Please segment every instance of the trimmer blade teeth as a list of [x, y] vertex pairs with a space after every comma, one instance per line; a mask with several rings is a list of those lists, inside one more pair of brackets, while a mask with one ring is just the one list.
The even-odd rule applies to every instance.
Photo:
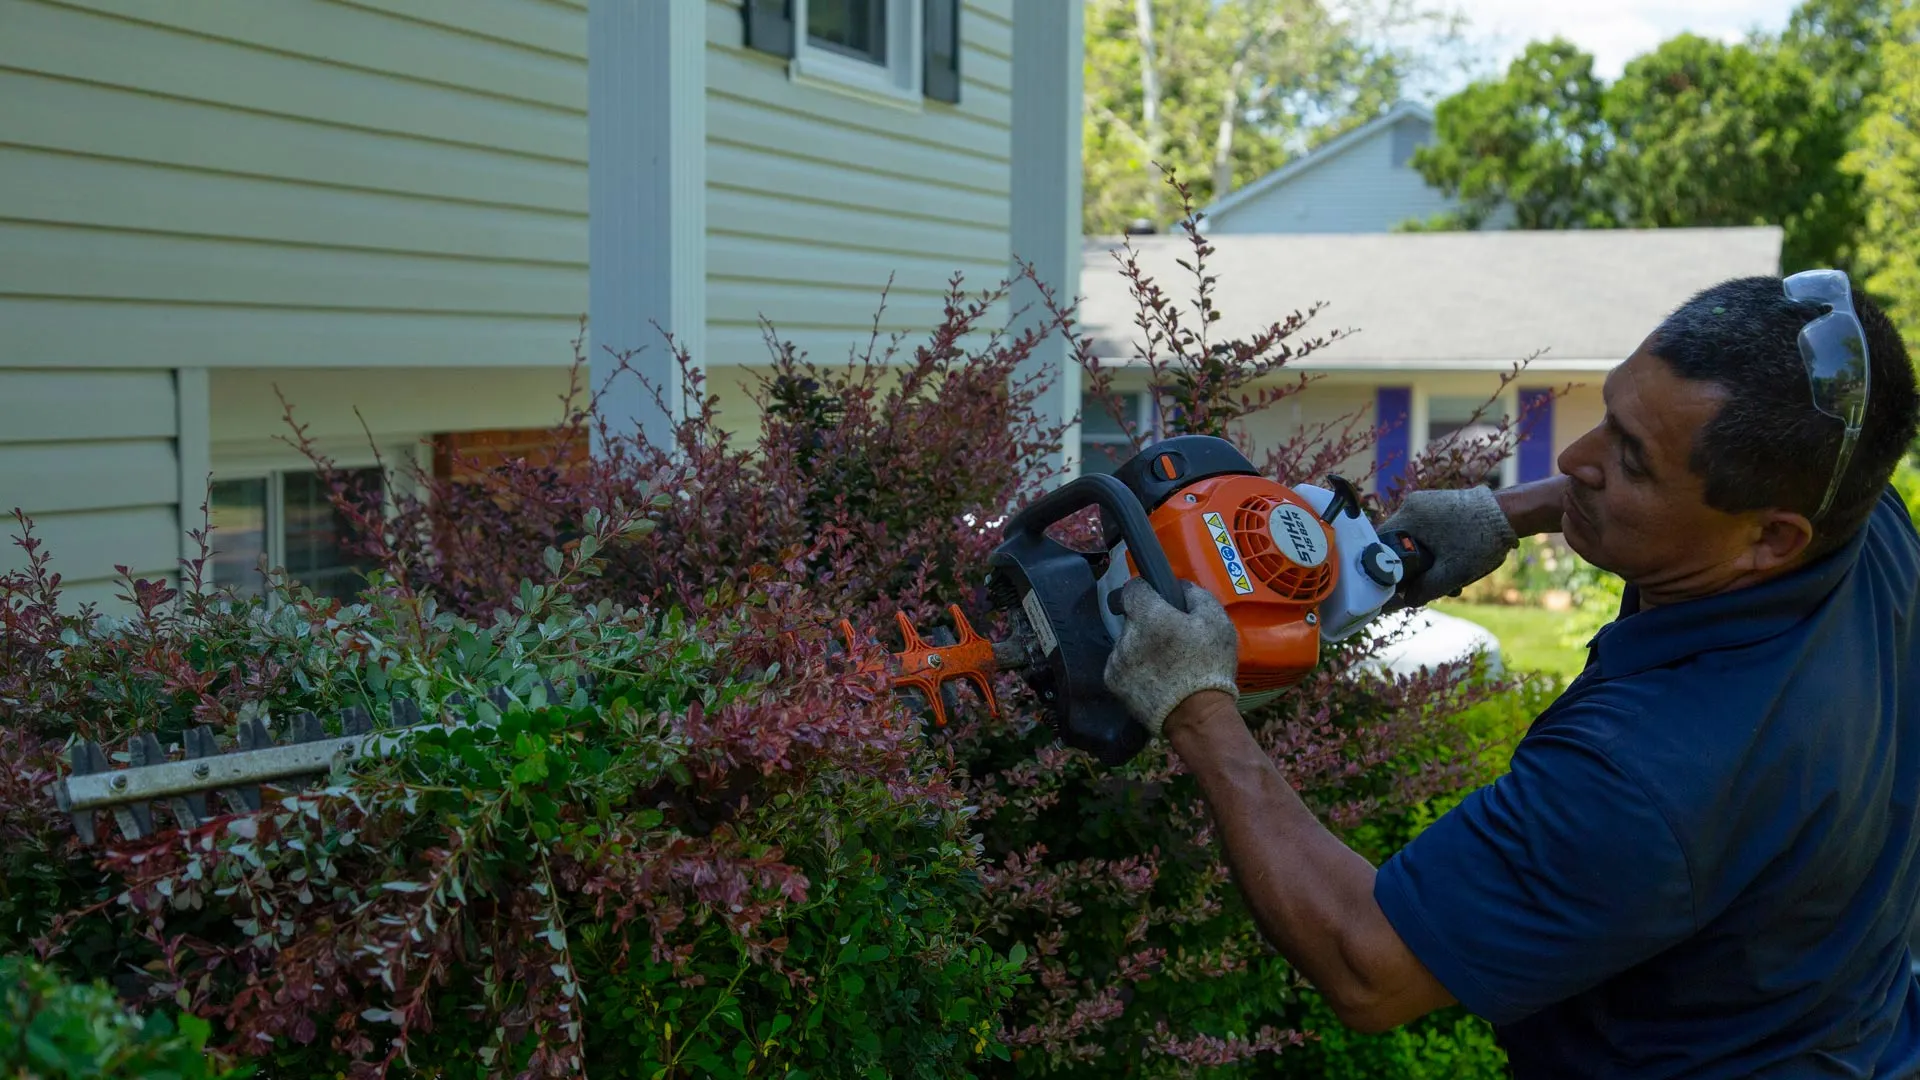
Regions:
[[[69, 763], [72, 774], [76, 776], [87, 775], [105, 771], [109, 764], [101, 746], [89, 740], [79, 740], [69, 748]], [[89, 809], [70, 812], [76, 834], [83, 844], [90, 846], [97, 842], [95, 810]], [[59, 790], [64, 793], [64, 785]]]
[[296, 713], [291, 717], [289, 727], [289, 741], [295, 743], [302, 743], [318, 741], [326, 737], [323, 723], [316, 714], [308, 710], [303, 710]]
[[[134, 766], [157, 765], [167, 761], [166, 752], [153, 732], [142, 732], [135, 736], [129, 747]], [[193, 828], [199, 820], [183, 798], [176, 796], [163, 800], [173, 814], [177, 825], [183, 828]], [[151, 817], [149, 805], [142, 803], [133, 806], [136, 817], [147, 831], [152, 831]]]
[[546, 696], [546, 705], [556, 705], [563, 702], [563, 696], [559, 688], [551, 679], [543, 678], [541, 684]]
[[[394, 727], [399, 728], [408, 728], [420, 722], [420, 704], [412, 698], [394, 698]], [[367, 730], [372, 730], [372, 717], [367, 717]], [[353, 732], [353, 734], [367, 734], [367, 732]]]
[[513, 699], [511, 692], [503, 685], [496, 685], [486, 692], [487, 699], [503, 712], [507, 711], [511, 706]]
[[[124, 836], [130, 840], [137, 840], [154, 832], [150, 806], [145, 801], [114, 806], [113, 812]], [[164, 755], [159, 751], [156, 739], [152, 744], [154, 750], [149, 758], [148, 740], [153, 739], [151, 733], [137, 733], [129, 745], [129, 753], [133, 766], [137, 767], [164, 760]]]
[[256, 716], [243, 721], [238, 730], [238, 743], [241, 750], [263, 749], [275, 745], [275, 741], [267, 724], [265, 718]]
[[[211, 727], [200, 726], [186, 730], [183, 734], [184, 758], [193, 759], [210, 757], [220, 753]], [[184, 801], [195, 822], [203, 822], [211, 818], [205, 792], [195, 792], [185, 796]]]
[[[260, 750], [276, 745], [263, 717], [254, 717], [242, 722], [238, 732], [238, 745], [240, 750]], [[241, 813], [260, 810], [262, 804], [261, 790], [257, 784], [222, 789], [221, 793], [232, 812]]]

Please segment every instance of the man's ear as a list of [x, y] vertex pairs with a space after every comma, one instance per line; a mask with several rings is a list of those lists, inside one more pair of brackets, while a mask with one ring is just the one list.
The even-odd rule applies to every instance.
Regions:
[[1749, 551], [1753, 571], [1764, 573], [1775, 571], [1791, 565], [1807, 551], [1814, 537], [1814, 527], [1807, 517], [1796, 512], [1776, 509], [1759, 512], [1759, 531]]

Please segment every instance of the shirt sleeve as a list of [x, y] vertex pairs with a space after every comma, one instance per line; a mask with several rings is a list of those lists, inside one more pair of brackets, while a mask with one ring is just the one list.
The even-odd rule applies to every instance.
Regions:
[[1402, 939], [1442, 985], [1470, 1010], [1495, 1024], [1509, 1024], [1588, 988], [1680, 941], [1694, 931], [1693, 889], [1685, 855], [1667, 819], [1636, 779], [1622, 770], [1579, 725], [1559, 723], [1523, 738], [1507, 775], [1470, 795], [1385, 863], [1376, 877], [1374, 897]]

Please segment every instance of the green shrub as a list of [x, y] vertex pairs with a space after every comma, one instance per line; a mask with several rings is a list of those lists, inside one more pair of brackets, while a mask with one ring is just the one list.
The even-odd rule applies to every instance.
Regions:
[[1316, 1033], [1315, 1040], [1283, 1059], [1289, 1067], [1275, 1075], [1316, 1080], [1503, 1080], [1510, 1075], [1506, 1058], [1488, 1024], [1457, 1006], [1439, 1010], [1401, 1028], [1378, 1035], [1362, 1035], [1344, 1027], [1319, 995], [1307, 995], [1304, 1024]]
[[[265, 1057], [266, 1076], [529, 1075], [960, 1077], [979, 1056], [1005, 1052], [993, 1021], [1016, 985], [1022, 956], [995, 954], [980, 937], [978, 861], [965, 807], [879, 675], [830, 656], [829, 615], [777, 589], [741, 597], [731, 614], [692, 620], [675, 611], [576, 602], [569, 587], [598, 571], [596, 551], [646, 532], [640, 513], [585, 514], [586, 534], [490, 621], [466, 621], [377, 575], [359, 603], [341, 607], [274, 579], [268, 601], [228, 601], [142, 588], [138, 615], [117, 627], [59, 614], [42, 559], [0, 589], [14, 618], [0, 673], [39, 672], [32, 690], [14, 696], [8, 733], [42, 776], [68, 733], [121, 745], [137, 726], [175, 742], [185, 725], [269, 700], [278, 714], [367, 706], [398, 748], [317, 789], [267, 792], [262, 813], [218, 815], [187, 831], [157, 807], [158, 832], [69, 859], [71, 823], [46, 809], [46, 793], [8, 787], [0, 818], [16, 851], [64, 866], [66, 905], [29, 920], [59, 966], [81, 977], [112, 976], [132, 999], [174, 1003], [200, 1036], [215, 1022], [223, 1051]], [[398, 697], [423, 705], [428, 722], [388, 728]]]
[[210, 1025], [189, 1013], [174, 1018], [159, 1010], [142, 1017], [127, 1009], [102, 981], [76, 985], [43, 965], [21, 956], [0, 956], [0, 986], [4, 986], [4, 1005], [0, 1007], [0, 1077], [40, 1080], [220, 1080], [251, 1075], [251, 1067], [234, 1070], [219, 1067], [205, 1051]]

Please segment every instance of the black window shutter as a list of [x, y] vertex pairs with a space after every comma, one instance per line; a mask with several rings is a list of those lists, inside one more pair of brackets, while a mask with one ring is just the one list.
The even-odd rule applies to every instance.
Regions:
[[745, 0], [743, 7], [746, 27], [745, 43], [748, 48], [791, 59], [795, 54], [795, 34], [791, 0]]
[[[923, 93], [928, 99], [957, 104], [960, 99], [961, 80], [960, 73], [961, 51], [960, 16], [961, 0], [924, 0], [923, 18], [924, 22], [925, 54], [923, 60]], [[1057, 0], [1033, 0], [1033, 2], [1057, 2]]]

